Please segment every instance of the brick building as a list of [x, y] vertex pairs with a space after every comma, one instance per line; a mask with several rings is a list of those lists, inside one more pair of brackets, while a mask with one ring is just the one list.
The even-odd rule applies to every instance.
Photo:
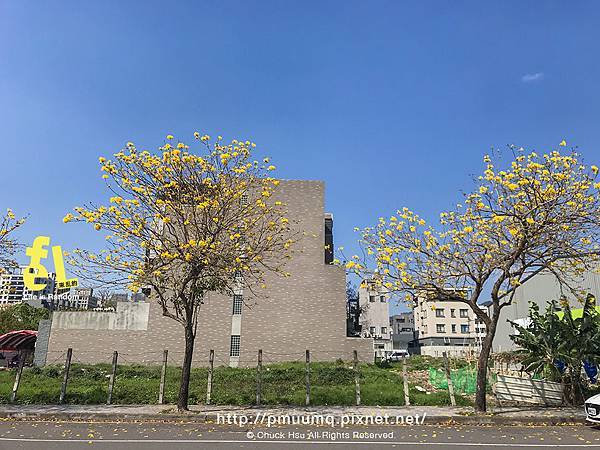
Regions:
[[[311, 350], [312, 359], [318, 361], [342, 359], [350, 360], [355, 349], [362, 361], [373, 361], [373, 339], [346, 337], [346, 281], [344, 269], [330, 264], [333, 241], [333, 217], [324, 211], [324, 183], [317, 181], [282, 181], [277, 196], [287, 204], [290, 222], [298, 221], [298, 229], [307, 232], [299, 244], [302, 251], [297, 252], [285, 268], [290, 277], [267, 274], [266, 297], [256, 298], [242, 288], [230, 297], [214, 293], [208, 294], [201, 309], [193, 365], [206, 365], [210, 348], [214, 350], [216, 364], [235, 366], [255, 366], [258, 350], [262, 348], [265, 363], [303, 359], [306, 348]], [[159, 361], [164, 348], [168, 350], [170, 363], [179, 364], [183, 359], [184, 335], [182, 326], [171, 319], [163, 317], [157, 303], [150, 298], [148, 302], [130, 303], [119, 302], [115, 312], [55, 312], [51, 322], [43, 324], [44, 330], [40, 330], [40, 339], [47, 339], [48, 355], [36, 355], [36, 363], [41, 364], [51, 361], [70, 347], [80, 362], [107, 362], [111, 351], [116, 350], [125, 355], [128, 362], [150, 363]]]

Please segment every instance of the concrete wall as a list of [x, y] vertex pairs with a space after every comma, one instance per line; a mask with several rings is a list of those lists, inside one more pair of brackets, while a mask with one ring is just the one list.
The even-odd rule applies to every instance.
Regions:
[[147, 303], [128, 303], [122, 302], [117, 304], [116, 311], [99, 312], [89, 311], [57, 312], [53, 313], [53, 328], [56, 330], [129, 330], [133, 331], [140, 330], [147, 330], [148, 326], [150, 305]]
[[40, 321], [38, 327], [38, 335], [36, 340], [33, 363], [36, 366], [45, 366], [47, 359], [48, 346], [52, 321], [49, 319], [44, 319]]
[[475, 357], [479, 353], [472, 347], [466, 346], [444, 345], [424, 345], [420, 347], [420, 354], [429, 356], [438, 357], [442, 357], [445, 351], [449, 357]]
[[[493, 350], [497, 352], [515, 350], [516, 346], [509, 337], [515, 331], [508, 321], [509, 319], [513, 321], [528, 317], [529, 313], [529, 302], [532, 301], [539, 305], [540, 310], [544, 310], [548, 301], [555, 300], [559, 300], [561, 296], [560, 286], [555, 276], [550, 273], [541, 273], [525, 283], [516, 290], [515, 297], [511, 305], [503, 308], [501, 314], [493, 344]], [[593, 272], [587, 272], [579, 284], [584, 291], [594, 294], [600, 300], [600, 274]], [[565, 292], [571, 306], [575, 308], [583, 307], [580, 300], [575, 298], [572, 294]]]
[[[286, 268], [290, 278], [267, 273], [265, 294], [259, 298], [246, 293], [241, 318], [232, 320], [232, 298], [214, 293], [207, 295], [199, 315], [199, 324], [194, 356], [194, 365], [207, 365], [209, 349], [215, 349], [215, 365], [231, 365], [233, 360], [229, 357], [231, 333], [241, 335], [240, 356], [234, 363], [241, 366], [255, 366], [258, 349], [262, 349], [265, 363], [280, 361], [302, 360], [306, 349], [311, 349], [313, 361], [352, 359], [352, 351], [356, 349], [361, 360], [373, 362], [373, 339], [346, 338], [346, 310], [345, 273], [342, 268], [324, 264], [324, 183], [316, 181], [285, 181], [280, 184], [278, 197], [288, 205], [290, 222], [298, 221], [298, 229], [306, 232], [295, 255]], [[53, 320], [49, 346], [49, 360], [72, 346], [75, 357], [82, 362], [109, 362], [113, 350], [119, 351], [127, 362], [159, 363], [163, 349], [168, 349], [170, 364], [180, 364], [183, 356], [184, 342], [183, 328], [177, 322], [162, 316], [162, 311], [152, 297], [144, 310], [119, 310], [115, 313], [107, 312], [77, 312], [56, 314]]]

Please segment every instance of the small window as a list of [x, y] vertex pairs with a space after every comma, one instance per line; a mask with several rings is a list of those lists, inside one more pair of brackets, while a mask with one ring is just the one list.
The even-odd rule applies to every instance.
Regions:
[[436, 328], [437, 333], [445, 333], [445, 325], [443, 324], [438, 324], [437, 323]]
[[452, 331], [452, 333], [456, 333], [456, 325], [454, 324], [451, 325]]
[[241, 195], [240, 200], [240, 204], [243, 206], [247, 206], [248, 204], [248, 195], [244, 193], [244, 194]]
[[381, 327], [381, 332], [382, 336], [383, 334], [387, 334], [387, 327]]
[[230, 352], [230, 356], [235, 357], [239, 357], [240, 355], [240, 335], [232, 335], [231, 338]]
[[374, 295], [370, 295], [369, 298], [369, 302], [375, 302], [375, 297]]
[[468, 323], [467, 325], [462, 324], [464, 325], [461, 325], [461, 333], [465, 334], [469, 333], [469, 327]]
[[236, 271], [234, 274], [234, 282], [238, 284], [240, 284], [244, 282], [243, 273], [240, 271]]
[[445, 317], [444, 309], [442, 308], [440, 308], [435, 310], [436, 314], [436, 317]]
[[385, 296], [381, 295], [380, 297], [380, 301], [381, 303], [385, 303], [386, 299], [385, 301]]
[[242, 309], [243, 301], [242, 295], [234, 295], [233, 298], [233, 309], [232, 314], [235, 315], [239, 315], [242, 313]]
[[371, 336], [375, 335], [375, 332], [376, 328], [374, 327], [370, 327], [369, 329]]
[[456, 316], [455, 311], [455, 309], [451, 309], [450, 311], [452, 319], [453, 318], [457, 317]]
[[468, 318], [468, 310], [466, 309], [460, 309], [460, 317], [463, 318]]

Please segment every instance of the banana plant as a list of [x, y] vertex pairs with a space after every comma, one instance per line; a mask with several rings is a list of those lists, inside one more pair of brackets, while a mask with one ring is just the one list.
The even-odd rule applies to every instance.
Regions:
[[511, 321], [518, 333], [510, 337], [522, 349], [518, 351], [524, 355], [523, 364], [524, 370], [533, 375], [540, 375], [552, 381], [560, 381], [565, 383], [567, 400], [574, 404], [578, 404], [583, 401], [584, 389], [581, 373], [584, 362], [594, 365], [600, 364], [600, 315], [596, 308], [594, 295], [588, 294], [581, 315], [573, 313], [567, 301], [561, 301], [562, 312], [554, 301], [549, 302], [544, 313], [540, 313], [539, 306], [534, 303], [530, 303], [529, 323], [526, 327]]

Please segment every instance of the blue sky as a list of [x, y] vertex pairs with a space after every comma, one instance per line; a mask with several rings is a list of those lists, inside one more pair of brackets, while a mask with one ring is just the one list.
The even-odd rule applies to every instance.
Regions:
[[597, 161], [600, 138], [600, 60], [598, 56], [600, 3], [592, 1], [413, 2], [387, 1], [88, 1], [84, 2], [0, 0], [0, 123], [2, 174], [0, 181], [0, 206], [30, 216], [19, 237], [26, 243], [43, 233], [65, 248], [94, 245], [98, 238], [89, 228], [60, 221], [73, 206], [104, 197], [96, 158], [113, 153], [130, 140], [143, 147], [157, 147], [168, 133], [191, 139], [193, 131], [254, 140], [276, 163], [283, 178], [326, 180], [328, 209], [335, 214], [335, 243], [351, 249], [356, 237], [352, 227], [372, 224], [379, 217], [405, 205], [432, 219], [459, 200], [459, 190], [470, 187], [470, 175], [480, 171], [482, 156], [491, 148], [512, 143], [543, 151], [564, 139], [578, 146], [588, 161]]

